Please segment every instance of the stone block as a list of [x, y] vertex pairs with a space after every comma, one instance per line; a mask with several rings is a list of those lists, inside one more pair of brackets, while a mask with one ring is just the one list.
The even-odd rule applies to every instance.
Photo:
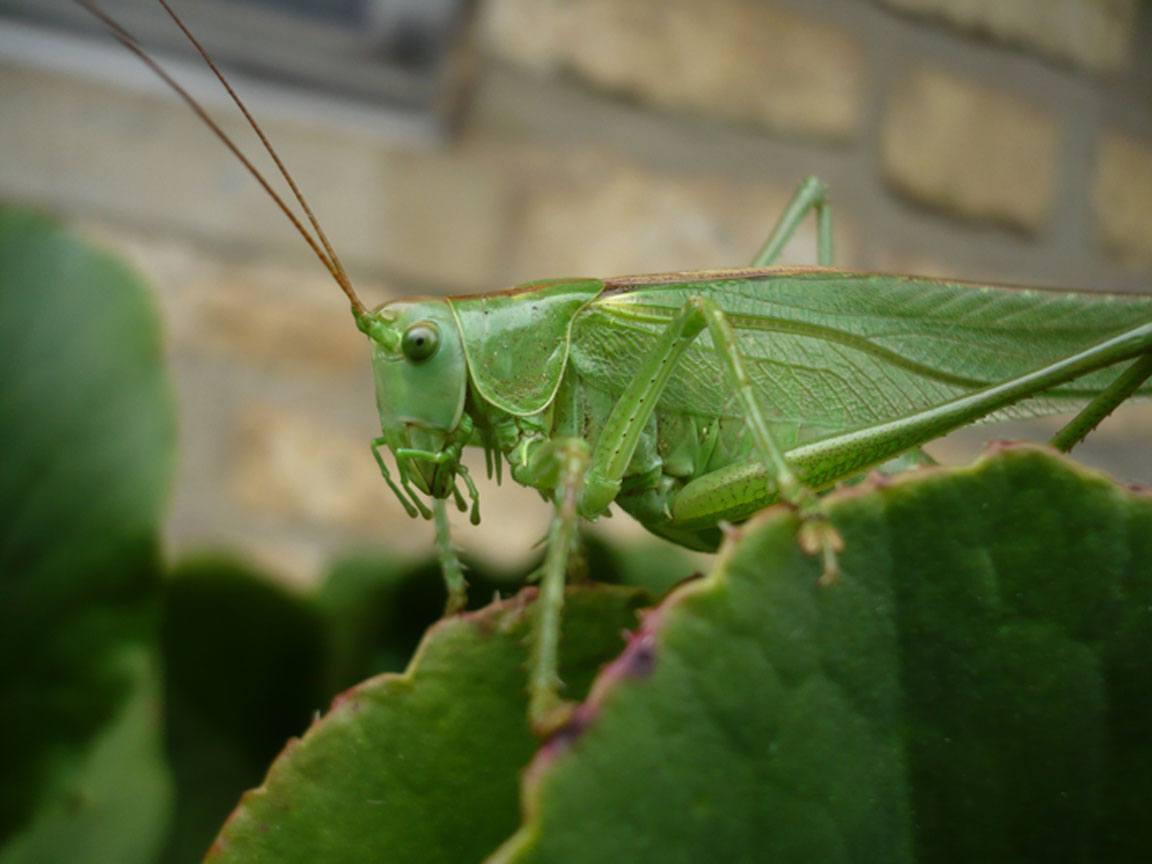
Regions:
[[859, 42], [843, 30], [781, 4], [759, 0], [495, 0], [487, 5], [484, 32], [491, 53], [538, 71], [572, 73], [592, 85], [660, 108], [710, 116], [798, 135], [837, 139], [849, 138], [858, 126], [865, 57]]
[[[174, 96], [140, 93], [65, 75], [0, 65], [0, 117], [35, 117], [35, 122], [0, 122], [0, 196], [42, 203], [68, 215], [111, 217], [123, 224], [207, 240], [221, 249], [253, 251], [298, 262], [312, 257], [301, 238], [238, 161]], [[474, 290], [490, 285], [500, 272], [508, 203], [506, 178], [494, 173], [486, 155], [464, 147], [447, 150], [403, 150], [338, 128], [306, 125], [252, 105], [349, 270], [390, 273], [453, 289]], [[222, 113], [220, 123], [283, 193], [283, 185], [243, 121]]]
[[346, 300], [331, 281], [315, 274], [309, 278], [273, 265], [225, 270], [221, 279], [210, 283], [198, 283], [185, 287], [190, 296], [186, 305], [193, 319], [179, 324], [175, 334], [177, 347], [212, 351], [290, 375], [302, 372], [335, 374], [354, 373], [368, 368], [371, 352], [366, 338], [356, 328]]
[[364, 531], [407, 522], [407, 514], [383, 482], [368, 451], [367, 441], [332, 421], [305, 409], [265, 401], [249, 403], [240, 414], [235, 442], [236, 459], [232, 495], [241, 507], [254, 515], [317, 525], [336, 525]]
[[909, 197], [965, 218], [997, 222], [1032, 231], [1039, 229], [1047, 218], [1056, 193], [1059, 128], [1053, 116], [1016, 97], [932, 67], [917, 67], [898, 83], [890, 97], [882, 127], [883, 168], [888, 180]]
[[[368, 439], [308, 405], [290, 405], [266, 400], [249, 402], [241, 411], [235, 435], [236, 460], [230, 495], [253, 526], [277, 525], [282, 532], [292, 527], [304, 537], [336, 533], [354, 537], [402, 557], [432, 557], [435, 553], [433, 523], [409, 517], [383, 480], [369, 452]], [[454, 542], [465, 553], [506, 568], [524, 567], [539, 554], [534, 541], [546, 534], [552, 511], [536, 492], [506, 480], [502, 487], [486, 479], [482, 450], [468, 450], [465, 461], [480, 487], [482, 526], [470, 526], [467, 515], [450, 508]]]
[[[520, 159], [525, 187], [512, 253], [513, 271], [517, 280], [571, 276], [604, 277], [637, 273], [741, 267], [746, 266], [770, 232], [793, 192], [793, 186], [766, 180], [749, 181], [703, 174], [689, 175], [659, 172], [600, 151], [574, 153], [542, 152]], [[779, 263], [815, 264], [816, 238], [814, 219], [804, 221]], [[855, 243], [847, 214], [840, 208], [835, 216], [838, 261], [851, 262]]]
[[988, 35], [1003, 42], [1022, 46], [1041, 54], [1096, 72], [1115, 72], [1125, 67], [1130, 59], [1133, 33], [1138, 9], [1138, 0], [883, 0], [887, 5], [906, 12], [943, 19], [960, 28]]
[[[289, 266], [214, 253], [200, 244], [186, 240], [160, 238], [81, 219], [73, 224], [94, 242], [127, 259], [155, 291], [164, 320], [169, 352], [184, 354], [212, 354], [281, 373], [288, 377], [301, 373], [333, 375], [361, 372], [369, 367], [369, 351], [365, 337], [356, 328], [345, 297], [323, 269], [309, 265]], [[369, 308], [394, 295], [388, 286], [377, 282], [364, 282], [355, 287]]]
[[1098, 233], [1105, 246], [1129, 265], [1152, 271], [1152, 145], [1113, 131], [1104, 134], [1098, 144], [1093, 189], [1093, 203]]

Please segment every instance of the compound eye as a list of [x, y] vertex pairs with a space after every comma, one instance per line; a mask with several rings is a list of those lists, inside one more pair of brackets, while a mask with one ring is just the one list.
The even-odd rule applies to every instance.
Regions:
[[401, 346], [403, 353], [408, 360], [414, 363], [420, 363], [432, 357], [437, 351], [439, 344], [439, 334], [437, 326], [433, 322], [421, 321], [415, 323], [408, 327], [403, 336]]

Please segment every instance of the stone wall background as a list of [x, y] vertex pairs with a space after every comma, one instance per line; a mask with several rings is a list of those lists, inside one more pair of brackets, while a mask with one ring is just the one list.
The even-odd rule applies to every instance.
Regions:
[[[480, 291], [534, 278], [742, 265], [751, 257], [801, 176], [815, 172], [830, 184], [834, 196], [839, 262], [850, 267], [1101, 290], [1152, 291], [1152, 7], [1137, 0], [487, 0], [482, 9], [475, 100], [454, 141], [441, 148], [402, 147], [318, 113], [308, 121], [254, 104], [369, 303], [404, 294]], [[409, 521], [380, 480], [366, 445], [377, 427], [366, 351], [333, 284], [243, 171], [182, 106], [167, 96], [24, 66], [3, 65], [0, 76], [0, 196], [49, 208], [129, 257], [155, 286], [165, 318], [180, 405], [183, 454], [168, 530], [171, 555], [217, 546], [239, 551], [303, 584], [351, 548], [384, 545], [413, 555], [431, 544], [431, 526]], [[528, 560], [526, 537], [542, 537], [548, 512], [534, 492], [483, 484], [484, 525], [456, 532], [465, 551], [507, 563]], [[1151, 411], [1137, 407], [1121, 410], [1085, 446], [1080, 456], [1129, 480], [1152, 483]], [[1042, 437], [1053, 423], [970, 429], [935, 448], [946, 459], [969, 459], [989, 437]], [[814, 231], [807, 225], [787, 253], [790, 262], [814, 261]], [[625, 516], [609, 521], [616, 534], [638, 534]], [[225, 126], [249, 142], [239, 122]]]

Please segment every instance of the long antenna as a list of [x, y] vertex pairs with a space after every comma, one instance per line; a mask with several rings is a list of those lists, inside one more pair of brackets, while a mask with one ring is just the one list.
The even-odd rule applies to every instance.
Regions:
[[242, 163], [284, 213], [350, 300], [358, 320], [368, 315], [368, 310], [356, 294], [339, 259], [302, 194], [268, 139], [247, 108], [204, 49], [165, 0], [159, 0], [160, 4], [173, 19], [217, 77], [256, 133], [290, 187], [320, 239], [320, 245], [260, 172], [189, 92], [171, 77], [163, 67], [151, 57], [133, 36], [91, 0], [74, 0], [78, 4], [104, 24], [118, 41], [135, 54], [182, 99], [190, 108], [216, 135]]

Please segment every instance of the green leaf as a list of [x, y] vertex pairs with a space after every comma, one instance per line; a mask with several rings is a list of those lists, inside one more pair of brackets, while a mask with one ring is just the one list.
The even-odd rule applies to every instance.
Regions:
[[[317, 593], [316, 601], [329, 623], [331, 649], [330, 692], [337, 692], [380, 672], [404, 670], [425, 631], [442, 616], [447, 596], [439, 562], [431, 558], [416, 562], [365, 552], [342, 559], [332, 569]], [[623, 584], [646, 589], [656, 597], [692, 573], [692, 562], [682, 549], [658, 540], [618, 547], [608, 543], [595, 534], [584, 536], [583, 559], [598, 583]], [[478, 609], [496, 596], [507, 597], [519, 590], [542, 565], [541, 558], [520, 571], [493, 570], [482, 562], [465, 562], [468, 582], [469, 609]]]
[[819, 565], [798, 549], [796, 516], [779, 507], [748, 523], [726, 546], [712, 575], [679, 588], [653, 613], [619, 659], [605, 669], [572, 724], [544, 746], [526, 776], [525, 825], [491, 860], [501, 862], [926, 862], [1145, 861], [1152, 842], [1146, 803], [1152, 799], [1152, 506], [1152, 497], [1086, 472], [1040, 448], [1022, 447], [995, 452], [965, 471], [928, 470], [830, 498], [827, 511], [846, 542], [839, 585], [818, 585]]
[[[157, 319], [146, 290], [122, 264], [70, 236], [42, 217], [0, 209], [0, 395], [0, 603], [0, 845], [31, 824], [44, 825], [44, 806], [63, 819], [58, 802], [69, 795], [98, 803], [107, 787], [105, 748], [121, 746], [125, 727], [144, 732], [143, 716], [157, 722], [156, 711], [141, 713], [143, 666], [152, 669], [159, 575], [157, 527], [173, 461], [171, 401], [162, 363]], [[119, 851], [103, 860], [139, 861], [156, 829], [139, 824], [143, 811], [159, 819], [164, 807], [150, 739], [141, 741], [123, 770], [132, 777], [147, 777], [153, 806], [135, 813], [126, 787], [122, 808], [106, 806], [99, 826], [85, 816], [86, 803], [75, 808], [76, 831], [84, 825], [104, 837], [120, 837]]]
[[[247, 794], [217, 839], [208, 861], [245, 862], [479, 861], [516, 827], [519, 818], [518, 777], [537, 745], [526, 724], [526, 645], [534, 589], [476, 612], [445, 619], [430, 630], [406, 673], [380, 675], [339, 696], [326, 716], [314, 724], [300, 741], [291, 743], [272, 767], [263, 787]], [[582, 697], [599, 665], [621, 650], [623, 629], [635, 625], [635, 611], [645, 595], [633, 589], [598, 586], [569, 591], [561, 671], [571, 696]]]
[[[400, 671], [406, 667], [426, 630], [442, 617], [447, 594], [439, 562], [431, 559], [415, 562], [392, 558], [379, 553], [364, 552], [344, 559], [333, 567], [317, 593], [316, 603], [327, 620], [330, 633], [331, 658], [328, 683], [330, 692], [339, 692], [366, 678], [383, 672]], [[480, 564], [467, 563], [469, 609], [477, 609], [496, 595], [505, 596], [518, 590], [524, 582], [523, 574], [494, 572]]]
[[2, 864], [106, 864], [110, 862], [151, 862], [165, 835], [171, 799], [171, 785], [162, 752], [161, 732], [157, 719], [161, 714], [160, 687], [152, 650], [142, 650], [125, 665], [135, 666], [135, 687], [122, 703], [120, 713], [102, 727], [69, 767], [68, 774], [42, 797], [31, 821], [7, 843], [0, 853]]
[[313, 601], [288, 591], [255, 572], [232, 561], [204, 557], [180, 563], [165, 585], [162, 636], [165, 678], [165, 715], [168, 721], [168, 752], [177, 786], [176, 807], [163, 861], [167, 864], [200, 861], [240, 794], [260, 782], [268, 765], [289, 737], [301, 731], [325, 701], [322, 691], [328, 635]]

